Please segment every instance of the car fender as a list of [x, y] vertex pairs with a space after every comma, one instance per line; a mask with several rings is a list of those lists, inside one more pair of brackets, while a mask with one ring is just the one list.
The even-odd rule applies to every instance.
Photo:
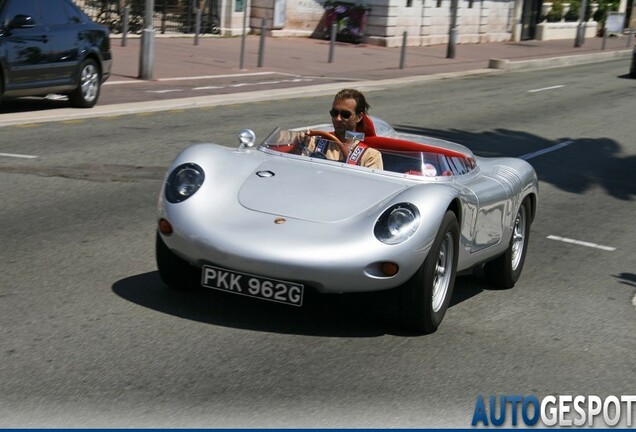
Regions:
[[[416, 242], [419, 246], [414, 250], [427, 253], [431, 246], [446, 213], [449, 210], [453, 211], [460, 222], [462, 218], [462, 207], [460, 203], [458, 189], [450, 182], [441, 182], [439, 183], [427, 183], [415, 185], [392, 198], [391, 202], [385, 205], [386, 209], [403, 202], [407, 202], [415, 205], [420, 213], [420, 225], [416, 233], [410, 241]], [[424, 253], [422, 260], [426, 257]]]

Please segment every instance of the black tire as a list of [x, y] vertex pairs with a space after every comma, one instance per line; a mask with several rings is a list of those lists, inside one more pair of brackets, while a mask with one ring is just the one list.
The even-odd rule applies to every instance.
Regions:
[[455, 280], [458, 259], [459, 225], [455, 214], [451, 211], [447, 211], [428, 255], [420, 268], [410, 280], [400, 287], [400, 302], [403, 322], [406, 328], [422, 333], [432, 333], [436, 331], [442, 321], [450, 302]]
[[156, 237], [156, 261], [160, 277], [163, 283], [170, 288], [181, 291], [190, 290], [197, 286], [199, 272], [186, 261], [174, 254], [166, 245], [163, 241], [158, 231]]
[[80, 108], [92, 108], [98, 101], [101, 89], [101, 71], [96, 61], [92, 59], [85, 59], [81, 65], [79, 75], [79, 80], [78, 87], [68, 95], [72, 106]]
[[529, 239], [529, 235], [531, 219], [531, 211], [529, 199], [527, 197], [521, 205], [516, 215], [512, 233], [509, 245], [505, 253], [497, 258], [485, 264], [484, 269], [485, 275], [490, 284], [498, 288], [512, 288], [519, 278], [524, 265]]

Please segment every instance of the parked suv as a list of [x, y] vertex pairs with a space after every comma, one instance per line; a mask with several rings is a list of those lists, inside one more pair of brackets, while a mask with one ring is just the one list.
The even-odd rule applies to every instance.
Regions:
[[0, 0], [0, 97], [43, 96], [52, 93], [67, 94], [73, 106], [86, 108], [93, 107], [99, 98], [101, 85], [110, 75], [112, 57], [110, 47], [108, 29], [93, 22], [70, 0]]

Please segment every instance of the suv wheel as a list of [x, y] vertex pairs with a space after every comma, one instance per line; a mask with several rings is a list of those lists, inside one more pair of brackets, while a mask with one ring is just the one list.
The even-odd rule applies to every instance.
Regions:
[[91, 59], [86, 59], [82, 64], [80, 70], [80, 80], [79, 85], [74, 91], [69, 94], [69, 99], [73, 107], [90, 108], [95, 105], [99, 97], [101, 86], [101, 72], [95, 60]]

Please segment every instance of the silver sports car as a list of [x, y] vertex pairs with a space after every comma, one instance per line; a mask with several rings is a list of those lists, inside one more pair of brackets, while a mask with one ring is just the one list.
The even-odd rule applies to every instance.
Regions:
[[[528, 245], [529, 229], [537, 208], [538, 188], [536, 172], [527, 162], [514, 158], [481, 158], [462, 145], [428, 137], [399, 133], [383, 120], [367, 117], [365, 133], [351, 134], [363, 147], [380, 151], [383, 169], [363, 167], [349, 162], [326, 159], [321, 149], [337, 140], [330, 125], [275, 131], [257, 147], [251, 130], [241, 131], [236, 149], [214, 144], [196, 144], [184, 150], [170, 166], [160, 195], [156, 255], [159, 272], [164, 284], [176, 289], [190, 288], [193, 278], [196, 285], [301, 308], [307, 289], [323, 293], [343, 293], [394, 289], [399, 298], [404, 326], [425, 334], [436, 331], [449, 304], [457, 272], [483, 264], [486, 277], [497, 287], [512, 287], [520, 276]], [[310, 138], [314, 143], [310, 153], [304, 143]]]

